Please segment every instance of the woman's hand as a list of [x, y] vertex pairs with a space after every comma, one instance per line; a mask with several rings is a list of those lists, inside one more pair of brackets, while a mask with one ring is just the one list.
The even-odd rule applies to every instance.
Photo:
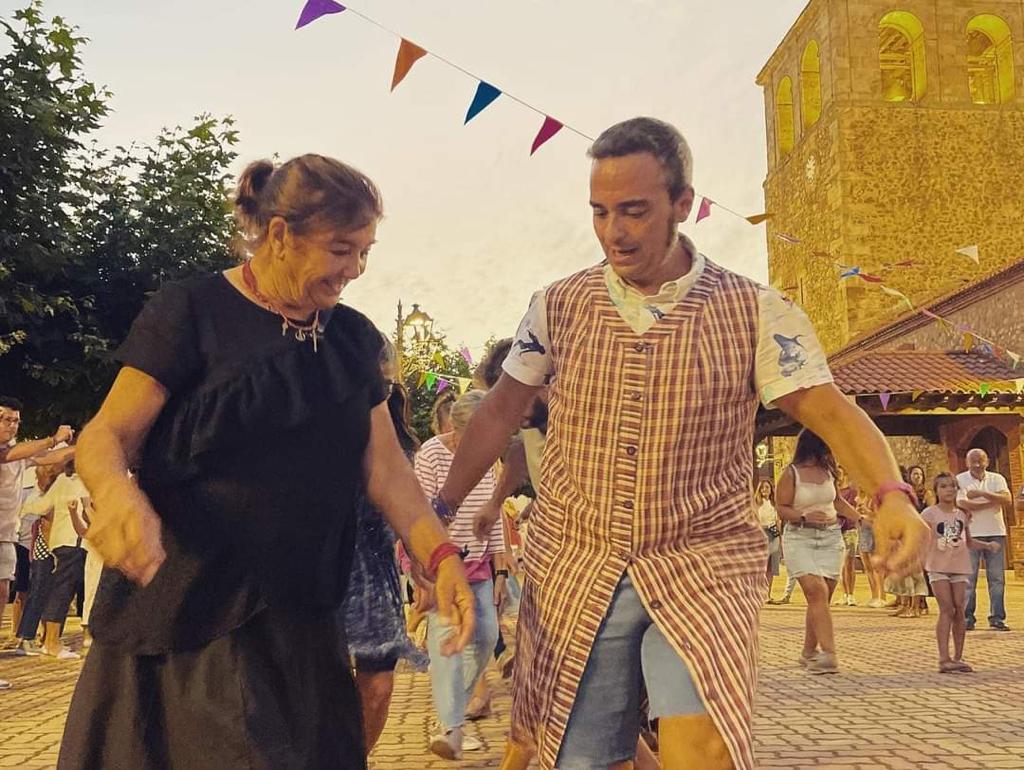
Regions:
[[806, 523], [813, 525], [822, 526], [835, 523], [837, 518], [823, 511], [811, 510], [803, 514], [803, 517]]
[[986, 543], [986, 548], [989, 552], [996, 553], [1000, 551], [1001, 547], [999, 543], [995, 541], [990, 541]]
[[101, 556], [105, 564], [116, 568], [134, 581], [144, 586], [150, 582], [167, 557], [162, 545], [160, 521], [145, 495], [130, 479], [125, 478], [123, 483], [108, 486], [93, 498], [93, 508], [95, 512], [88, 534], [89, 542]]
[[448, 635], [441, 645], [442, 654], [448, 656], [461, 652], [473, 637], [475, 629], [474, 595], [469, 585], [461, 559], [454, 555], [443, 559], [438, 567], [435, 588], [437, 611], [452, 628], [452, 633]]
[[874, 565], [883, 575], [898, 579], [920, 571], [930, 534], [930, 530], [905, 495], [899, 492], [891, 492], [883, 498], [872, 523], [876, 544]]

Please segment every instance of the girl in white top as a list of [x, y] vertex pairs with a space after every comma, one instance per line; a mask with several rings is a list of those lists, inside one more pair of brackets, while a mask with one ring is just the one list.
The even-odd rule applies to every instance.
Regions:
[[839, 511], [856, 521], [860, 516], [839, 494], [835, 479], [836, 463], [827, 445], [814, 433], [804, 429], [799, 435], [793, 461], [784, 471], [779, 481], [776, 500], [779, 515], [786, 522], [783, 543], [788, 571], [797, 578], [808, 604], [803, 651], [798, 661], [812, 674], [838, 673], [833, 626], [829, 608], [832, 594], [839, 580], [845, 548], [838, 519]]
[[770, 479], [761, 479], [757, 484], [754, 497], [755, 510], [760, 524], [768, 540], [769, 551], [766, 574], [767, 584], [767, 599], [769, 604], [778, 604], [772, 597], [772, 587], [774, 579], [779, 573], [781, 553], [781, 533], [779, 517], [775, 505], [774, 485]]

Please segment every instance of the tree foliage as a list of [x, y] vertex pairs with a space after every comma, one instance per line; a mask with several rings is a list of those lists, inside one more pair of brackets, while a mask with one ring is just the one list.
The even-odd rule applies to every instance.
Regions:
[[165, 281], [226, 267], [234, 261], [231, 245], [235, 234], [227, 193], [237, 136], [231, 119], [199, 115], [191, 126], [163, 130], [153, 142], [103, 150], [91, 137], [109, 111], [110, 92], [91, 83], [82, 71], [80, 52], [87, 39], [60, 17], [44, 19], [41, 3], [36, 0], [1, 23], [12, 50], [0, 59], [0, 391], [26, 401], [26, 434], [41, 433], [64, 421], [81, 424], [95, 411], [117, 368], [110, 354], [124, 337], [147, 296]]

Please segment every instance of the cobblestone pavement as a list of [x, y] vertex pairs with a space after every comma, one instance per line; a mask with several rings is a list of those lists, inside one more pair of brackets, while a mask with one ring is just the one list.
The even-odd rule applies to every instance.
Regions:
[[[984, 630], [985, 592], [981, 601], [979, 630], [968, 634], [966, 659], [978, 669], [974, 675], [938, 675], [933, 637], [935, 613], [920, 619], [891, 618], [885, 610], [839, 607], [833, 608], [843, 672], [836, 676], [810, 677], [796, 665], [803, 624], [803, 606], [796, 596], [790, 605], [767, 607], [762, 616], [761, 679], [755, 724], [759, 768], [817, 768], [824, 770], [970, 770], [985, 768], [1024, 769], [1024, 583], [1011, 580], [1007, 584], [1008, 623], [1017, 630], [1007, 633]], [[81, 663], [39, 658], [14, 658], [0, 652], [0, 677], [14, 683], [14, 689], [0, 693], [0, 766], [39, 770], [55, 766], [65, 712]], [[447, 762], [424, 752], [432, 720], [428, 678], [423, 674], [400, 673], [388, 727], [370, 762], [373, 770], [498, 767], [510, 708], [507, 688], [494, 673], [488, 674], [496, 696], [493, 716], [470, 726], [468, 732], [484, 744], [462, 762]], [[69, 622], [69, 638], [76, 649], [81, 643], [76, 621]]]

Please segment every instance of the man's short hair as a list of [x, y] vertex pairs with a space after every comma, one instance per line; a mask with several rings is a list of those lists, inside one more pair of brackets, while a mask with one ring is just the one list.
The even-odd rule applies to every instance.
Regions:
[[0, 395], [0, 408], [5, 408], [20, 412], [23, 411], [23, 403], [19, 400], [12, 397]]
[[473, 379], [476, 386], [485, 389], [490, 389], [496, 384], [502, 373], [502, 364], [510, 352], [514, 339], [510, 337], [496, 341], [489, 349], [474, 371]]
[[648, 152], [656, 158], [664, 170], [669, 194], [672, 201], [676, 201], [692, 184], [692, 153], [686, 140], [675, 127], [663, 121], [648, 117], [637, 117], [614, 125], [602, 132], [588, 151], [588, 156], [595, 160]]

